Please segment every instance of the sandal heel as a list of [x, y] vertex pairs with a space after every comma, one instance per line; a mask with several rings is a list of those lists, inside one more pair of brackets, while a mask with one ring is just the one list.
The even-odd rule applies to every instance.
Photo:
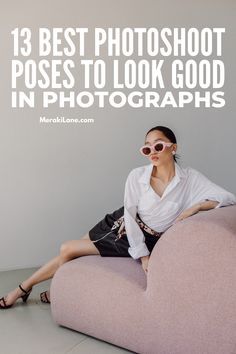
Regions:
[[26, 294], [22, 296], [21, 297], [24, 303], [27, 302], [28, 296], [29, 298], [30, 293], [28, 294]]

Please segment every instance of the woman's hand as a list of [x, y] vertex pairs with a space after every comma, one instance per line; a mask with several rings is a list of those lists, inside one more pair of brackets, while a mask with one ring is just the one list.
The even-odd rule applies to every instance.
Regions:
[[184, 219], [197, 213], [198, 211], [199, 213], [200, 208], [200, 204], [197, 204], [185, 210], [178, 216], [174, 222], [174, 224]]
[[148, 269], [149, 256], [150, 258], [149, 254], [148, 256], [145, 256], [141, 257], [141, 261], [143, 269], [147, 275]]

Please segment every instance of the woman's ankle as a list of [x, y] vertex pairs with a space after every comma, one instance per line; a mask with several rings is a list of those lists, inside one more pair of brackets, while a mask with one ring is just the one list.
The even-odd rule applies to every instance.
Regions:
[[32, 289], [33, 285], [26, 281], [24, 281], [20, 284], [22, 288], [26, 291], [28, 291]]

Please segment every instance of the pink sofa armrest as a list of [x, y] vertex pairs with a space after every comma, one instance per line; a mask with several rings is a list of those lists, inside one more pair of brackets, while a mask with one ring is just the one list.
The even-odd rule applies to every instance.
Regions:
[[155, 340], [151, 338], [150, 347], [158, 341], [161, 353], [213, 353], [217, 354], [226, 353], [236, 353], [236, 205], [201, 212], [174, 225], [164, 233], [155, 246], [150, 257], [147, 278], [146, 300], [150, 304], [149, 327], [157, 334]]
[[140, 263], [131, 258], [113, 257], [102, 257], [95, 255], [84, 256], [63, 264], [54, 275], [51, 286], [51, 307], [54, 320], [64, 326], [120, 346], [141, 354], [200, 354], [231, 354], [236, 353], [236, 237], [236, 205], [199, 213], [173, 226], [157, 242], [150, 257], [147, 278]]
[[225, 274], [226, 268], [231, 267], [236, 271], [236, 205], [234, 205], [200, 212], [175, 224], [165, 232], [155, 246], [150, 257], [147, 279], [147, 291], [156, 293], [161, 285], [165, 287], [169, 281], [178, 282], [180, 286], [184, 281], [183, 277], [185, 276], [185, 281], [192, 283], [192, 276], [194, 276], [202, 274], [201, 278], [206, 277], [211, 282], [211, 276], [220, 276], [222, 280], [233, 274]]

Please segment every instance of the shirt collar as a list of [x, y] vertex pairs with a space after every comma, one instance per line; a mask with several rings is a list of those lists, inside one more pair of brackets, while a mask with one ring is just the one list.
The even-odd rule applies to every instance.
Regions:
[[[150, 186], [150, 181], [151, 175], [153, 168], [153, 164], [151, 163], [147, 165], [146, 164], [144, 171], [140, 177], [139, 180], [139, 182], [143, 183], [149, 186]], [[181, 180], [179, 179], [184, 178], [184, 172], [182, 168], [175, 162], [174, 161], [175, 169], [175, 175], [171, 181], [175, 181], [175, 185], [176, 184]]]

